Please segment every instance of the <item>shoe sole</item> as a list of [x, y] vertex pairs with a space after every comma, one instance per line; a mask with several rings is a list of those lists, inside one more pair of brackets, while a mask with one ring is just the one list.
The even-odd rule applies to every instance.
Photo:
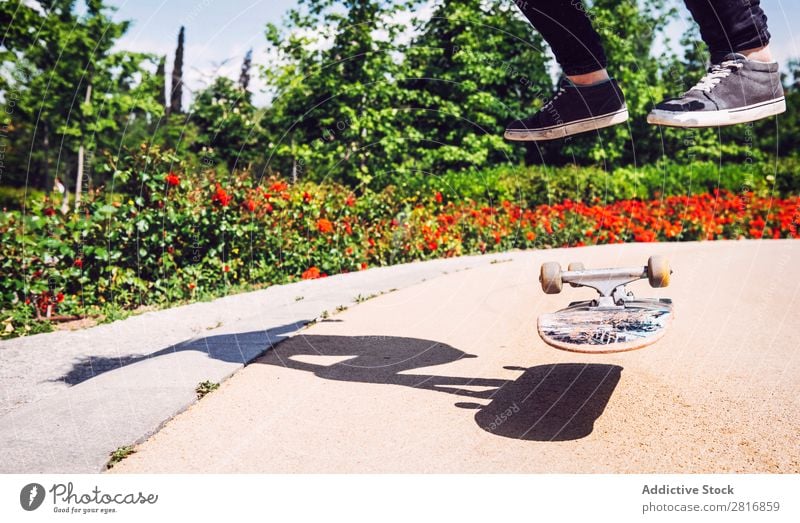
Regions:
[[647, 117], [647, 123], [655, 125], [686, 128], [719, 127], [755, 121], [785, 112], [786, 108], [785, 98], [782, 98], [734, 109], [711, 111], [677, 112], [653, 109]]
[[616, 125], [627, 121], [629, 116], [627, 108], [623, 108], [617, 112], [562, 124], [545, 128], [535, 129], [506, 130], [504, 134], [505, 139], [513, 141], [541, 141], [557, 139]]

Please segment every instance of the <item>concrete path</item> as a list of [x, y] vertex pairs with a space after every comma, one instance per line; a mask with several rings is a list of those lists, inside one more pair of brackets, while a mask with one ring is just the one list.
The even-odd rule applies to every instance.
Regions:
[[0, 473], [19, 472], [96, 472], [102, 470], [112, 450], [144, 439], [163, 423], [195, 401], [195, 387], [203, 380], [219, 382], [324, 311], [334, 311], [338, 305], [352, 306], [356, 298], [406, 287], [454, 271], [486, 265], [503, 256], [493, 255], [408, 264], [274, 287], [261, 291], [230, 296], [218, 300], [149, 313], [82, 331], [50, 333], [0, 342]]
[[[173, 419], [112, 471], [122, 472], [800, 472], [800, 320], [800, 241], [742, 241], [738, 242], [615, 245], [577, 249], [510, 253], [500, 257], [509, 260], [437, 278], [363, 303], [291, 337], [226, 381], [220, 388]], [[669, 256], [675, 272], [670, 288], [654, 290], [641, 282], [634, 287], [642, 297], [658, 295], [674, 298], [677, 317], [664, 339], [646, 349], [611, 355], [584, 355], [549, 349], [536, 334], [535, 317], [591, 295], [590, 290], [566, 288], [561, 295], [544, 295], [537, 284], [538, 266], [542, 261], [582, 261], [589, 267], [643, 264], [653, 252]], [[130, 396], [146, 402], [130, 387]], [[73, 430], [80, 430], [78, 410]]]

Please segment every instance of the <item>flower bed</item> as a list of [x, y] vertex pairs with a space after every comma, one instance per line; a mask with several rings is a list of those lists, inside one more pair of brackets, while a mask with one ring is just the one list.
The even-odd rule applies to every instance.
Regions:
[[471, 200], [452, 200], [446, 191], [401, 198], [394, 189], [358, 194], [337, 184], [288, 184], [278, 178], [256, 183], [248, 175], [219, 181], [212, 173], [191, 181], [186, 174], [171, 171], [154, 175], [139, 173], [135, 186], [121, 176], [124, 194], [90, 193], [80, 212], [64, 216], [45, 198], [30, 202], [27, 212], [4, 212], [0, 218], [3, 315], [0, 330], [5, 337], [36, 331], [46, 318], [98, 314], [110, 307], [120, 310], [198, 300], [237, 290], [358, 270], [408, 261], [521, 248], [543, 248], [604, 243], [760, 238], [799, 238], [800, 198], [770, 199], [747, 192], [736, 194], [728, 192], [638, 200], [576, 202], [568, 200], [552, 205], [529, 205], [524, 202], [501, 201], [493, 204]]

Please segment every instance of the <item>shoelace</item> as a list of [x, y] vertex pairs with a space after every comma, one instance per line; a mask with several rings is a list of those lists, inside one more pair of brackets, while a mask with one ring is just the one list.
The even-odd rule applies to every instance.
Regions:
[[559, 87], [559, 89], [553, 97], [544, 104], [543, 109], [552, 106], [552, 105], [565, 91], [564, 87]]
[[697, 90], [705, 92], [709, 92], [721, 82], [725, 78], [729, 76], [734, 71], [743, 67], [742, 62], [737, 60], [728, 60], [720, 63], [712, 65], [707, 74], [703, 76], [699, 82], [689, 90]]

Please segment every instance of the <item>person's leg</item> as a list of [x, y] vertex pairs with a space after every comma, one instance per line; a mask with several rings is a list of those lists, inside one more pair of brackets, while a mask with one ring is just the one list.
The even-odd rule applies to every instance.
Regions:
[[770, 35], [767, 26], [767, 19], [760, 7], [759, 0], [684, 0], [700, 28], [701, 35], [709, 48], [712, 64], [707, 73], [698, 83], [679, 98], [665, 101], [657, 105], [647, 118], [650, 124], [684, 127], [704, 127], [729, 125], [754, 121], [785, 112], [785, 103], [778, 65], [772, 58], [769, 48]]
[[606, 71], [606, 57], [599, 36], [594, 29], [581, 0], [515, 0], [516, 4], [550, 46], [566, 78], [560, 82], [558, 92], [543, 104], [542, 109], [530, 117], [512, 122], [508, 126], [504, 135], [506, 139], [517, 141], [549, 140], [595, 130], [624, 122], [628, 117], [623, 95], [615, 80], [610, 79]]
[[517, 6], [550, 46], [563, 72], [569, 79], [580, 86], [608, 79], [606, 71], [607, 61], [600, 38], [594, 29], [581, 0], [514, 0]]
[[730, 53], [739, 53], [751, 59], [768, 62], [772, 61], [768, 46], [770, 39], [766, 15], [760, 7], [760, 0], [685, 0], [686, 5], [699, 27], [702, 38], [709, 48], [712, 63], [720, 63]]

